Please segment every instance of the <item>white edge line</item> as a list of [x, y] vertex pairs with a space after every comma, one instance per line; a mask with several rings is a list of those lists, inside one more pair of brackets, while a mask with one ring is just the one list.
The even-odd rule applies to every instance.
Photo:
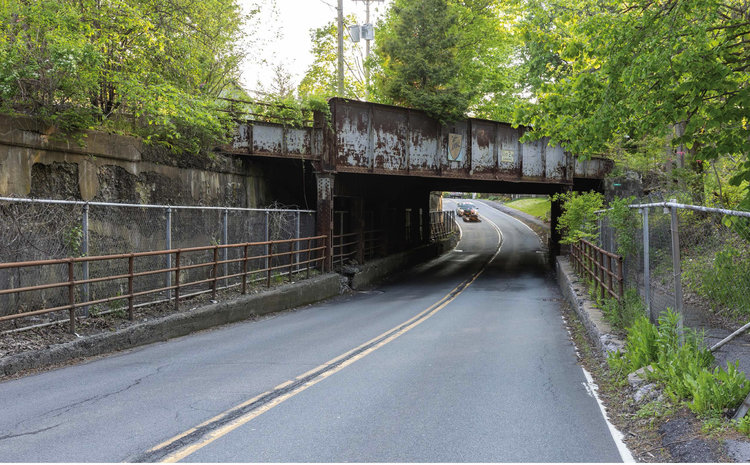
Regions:
[[624, 463], [634, 463], [636, 462], [631, 453], [624, 442], [624, 435], [610, 422], [605, 408], [598, 395], [598, 387], [589, 372], [583, 367], [581, 368], [588, 384], [590, 391], [597, 403], [620, 455]]

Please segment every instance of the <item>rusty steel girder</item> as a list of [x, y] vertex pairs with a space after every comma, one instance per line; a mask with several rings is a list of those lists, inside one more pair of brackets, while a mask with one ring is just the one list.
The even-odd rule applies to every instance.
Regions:
[[600, 179], [612, 168], [611, 160], [597, 159], [581, 161], [547, 139], [525, 142], [519, 140], [529, 128], [513, 127], [507, 123], [473, 118], [444, 125], [420, 111], [407, 108], [336, 98], [329, 100], [330, 116], [316, 111], [313, 127], [292, 128], [272, 123], [243, 123], [238, 125], [232, 144], [223, 148], [226, 152], [257, 156], [312, 160], [318, 172], [365, 173], [422, 177], [572, 185], [574, 177]]

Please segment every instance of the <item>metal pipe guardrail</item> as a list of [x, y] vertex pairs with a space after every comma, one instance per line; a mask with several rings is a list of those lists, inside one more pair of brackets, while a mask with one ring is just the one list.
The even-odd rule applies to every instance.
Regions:
[[[175, 310], [179, 310], [180, 290], [188, 286], [209, 283], [211, 287], [212, 297], [216, 298], [217, 284], [220, 280], [241, 277], [241, 294], [247, 293], [247, 279], [250, 274], [265, 274], [266, 286], [270, 287], [274, 271], [285, 270], [291, 282], [296, 267], [299, 273], [302, 266], [308, 278], [311, 266], [321, 265], [325, 259], [327, 235], [293, 239], [196, 247], [145, 252], [59, 259], [4, 263], [0, 263], [0, 270], [59, 265], [67, 265], [67, 280], [46, 284], [6, 289], [0, 289], [0, 295], [37, 291], [46, 289], [67, 288], [67, 304], [17, 313], [0, 317], [0, 322], [65, 310], [69, 311], [70, 332], [75, 333], [75, 310], [80, 307], [89, 306], [123, 300], [128, 301], [128, 316], [131, 321], [134, 317], [134, 297], [169, 291], [173, 291]], [[116, 261], [126, 259], [129, 272], [86, 279], [75, 279], [75, 265], [101, 261]], [[127, 293], [91, 300], [87, 298], [77, 301], [76, 290], [78, 286], [102, 282], [127, 280]], [[138, 278], [148, 277], [162, 273], [174, 273], [174, 285], [134, 292], [134, 281]], [[147, 257], [174, 255], [174, 266], [164, 268], [135, 271], [136, 259]], [[213, 251], [211, 261], [183, 265], [185, 255], [204, 251]], [[185, 280], [185, 272], [189, 270], [211, 267], [210, 278], [195, 280]], [[238, 273], [219, 275], [219, 265], [241, 263], [242, 271]], [[242, 253], [242, 258], [226, 259], [219, 259], [219, 250], [229, 250], [238, 248]], [[268, 246], [268, 252], [261, 255], [248, 255], [248, 249], [255, 246]], [[262, 268], [248, 270], [248, 261], [263, 260], [266, 265]], [[273, 265], [273, 258], [289, 257], [289, 263]], [[288, 251], [274, 251], [274, 247], [289, 244]], [[293, 260], [294, 255], [299, 257], [306, 253], [305, 260]], [[306, 243], [306, 249], [294, 246], [302, 242]], [[323, 245], [318, 245], [318, 241], [323, 241]]]

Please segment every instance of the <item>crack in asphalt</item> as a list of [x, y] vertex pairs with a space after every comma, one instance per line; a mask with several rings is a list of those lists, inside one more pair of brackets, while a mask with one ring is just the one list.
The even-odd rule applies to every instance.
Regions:
[[[135, 380], [125, 387], [113, 392], [98, 395], [86, 398], [77, 402], [50, 410], [41, 414], [37, 418], [47, 418], [52, 419], [57, 418], [69, 412], [75, 408], [81, 405], [92, 402], [96, 402], [101, 400], [126, 391], [142, 383], [142, 381], [157, 374], [170, 364], [166, 364], [159, 367], [154, 371]], [[26, 433], [15, 435], [0, 436], [0, 440], [14, 437], [43, 432], [54, 427], [51, 427], [38, 430], [32, 433]], [[36, 418], [29, 418], [14, 424], [13, 429], [19, 429], [25, 424], [34, 420]], [[58, 427], [61, 423], [54, 426]]]
[[45, 428], [43, 428], [38, 430], [15, 434], [11, 434], [0, 436], [0, 442], [8, 439], [18, 438], [16, 437], [35, 435], [52, 429], [58, 427], [63, 423], [59, 423]]
[[96, 395], [68, 405], [51, 410], [42, 415], [43, 416], [51, 415], [51, 418], [56, 418], [68, 412], [81, 405], [91, 402], [96, 402], [127, 391], [140, 384], [142, 381], [159, 373], [162, 367], [158, 367], [157, 370], [142, 377], [138, 378], [128, 385], [118, 390], [103, 394]]

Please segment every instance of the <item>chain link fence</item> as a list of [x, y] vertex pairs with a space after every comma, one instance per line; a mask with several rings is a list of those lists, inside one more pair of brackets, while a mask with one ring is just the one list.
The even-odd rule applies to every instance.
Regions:
[[[108, 255], [248, 242], [258, 242], [315, 236], [315, 212], [311, 210], [275, 209], [253, 209], [187, 206], [143, 205], [34, 199], [0, 198], [0, 263], [24, 262], [75, 257]], [[69, 298], [66, 288], [50, 288], [36, 291], [0, 295], [0, 316], [41, 308], [49, 308], [64, 304]], [[6, 269], [0, 270], [0, 289], [14, 289], [68, 280], [70, 270], [63, 264], [50, 266]], [[128, 260], [76, 263], [73, 272], [77, 279], [86, 280], [90, 277], [128, 274]], [[78, 301], [96, 300], [97, 295], [127, 294], [125, 281], [118, 283], [108, 281], [85, 284], [76, 290]], [[136, 280], [134, 292], [171, 286], [172, 272]], [[138, 265], [149, 269], [170, 268], [172, 256], [141, 257]], [[184, 272], [186, 281], [197, 281], [211, 278], [213, 271], [210, 267], [197, 267]], [[306, 258], [294, 253], [275, 257], [271, 266], [293, 265]], [[161, 294], [138, 297], [138, 306], [153, 303], [171, 298], [168, 290]], [[240, 262], [225, 263], [216, 274], [223, 276], [240, 273]], [[243, 251], [239, 249], [221, 249], [221, 260], [239, 259]], [[121, 304], [112, 303], [100, 308], [81, 308], [80, 314], [108, 311]], [[182, 290], [184, 295], [208, 292], [207, 285], [195, 285]], [[268, 254], [268, 245], [252, 246], [248, 252], [252, 256]], [[197, 263], [209, 261], [212, 257], [195, 253], [189, 259]], [[240, 278], [220, 280], [220, 287], [237, 286]], [[294, 252], [295, 244], [288, 243], [273, 252]], [[266, 259], [251, 265], [258, 269], [269, 268]], [[51, 318], [45, 315], [34, 318], [37, 323]], [[200, 253], [213, 254], [212, 250]]]
[[728, 210], [669, 202], [630, 204], [634, 217], [627, 231], [613, 228], [607, 216], [601, 214], [599, 222], [599, 241], [603, 249], [624, 255], [625, 286], [637, 289], [644, 301], [652, 319], [668, 308], [679, 311], [683, 316], [685, 325], [698, 328], [708, 327], [712, 316], [727, 317], [733, 320], [750, 320], [750, 212]]

